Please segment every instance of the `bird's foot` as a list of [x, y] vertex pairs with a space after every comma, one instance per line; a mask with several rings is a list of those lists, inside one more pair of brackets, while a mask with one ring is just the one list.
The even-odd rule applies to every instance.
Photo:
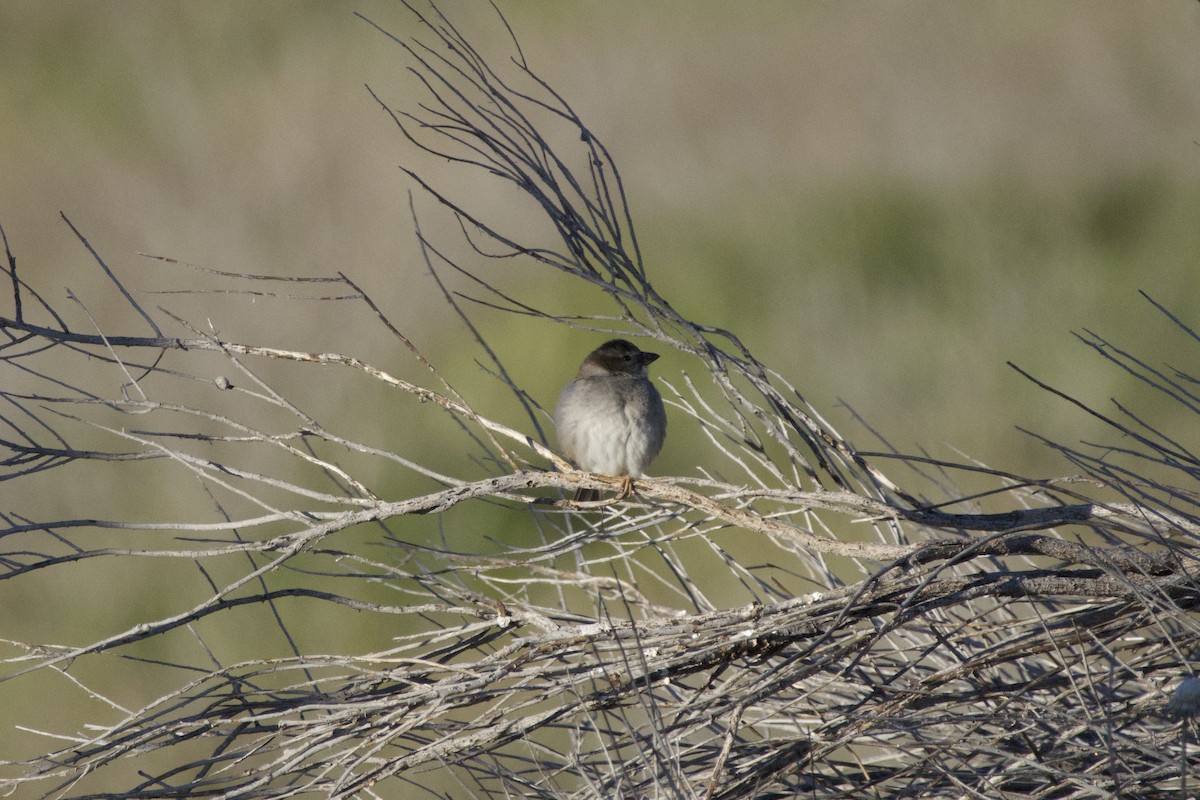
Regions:
[[620, 501], [625, 499], [632, 495], [634, 490], [634, 486], [633, 479], [628, 475], [624, 475], [621, 479], [619, 489], [614, 501]]

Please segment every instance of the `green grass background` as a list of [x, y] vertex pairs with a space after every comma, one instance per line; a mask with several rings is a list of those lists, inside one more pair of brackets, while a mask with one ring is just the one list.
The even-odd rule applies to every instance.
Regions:
[[[1135, 293], [1142, 288], [1193, 319], [1200, 221], [1200, 10], [1191, 4], [1021, 3], [1012, 5], [819, 3], [612, 3], [505, 4], [531, 65], [571, 101], [621, 165], [652, 278], [670, 301], [694, 319], [736, 330], [762, 359], [788, 376], [838, 424], [835, 403], [844, 399], [902, 449], [957, 447], [998, 467], [1051, 470], [1050, 458], [1012, 428], [1036, 423], [1071, 438], [1078, 415], [1035, 390], [1003, 365], [1011, 359], [1096, 401], [1130, 388], [1073, 342], [1068, 332], [1089, 326], [1152, 358], [1179, 344]], [[159, 274], [133, 254], [150, 252], [226, 269], [273, 274], [351, 273], [442, 367], [466, 361], [460, 380], [476, 381], [472, 353], [416, 259], [400, 163], [423, 167], [361, 88], [368, 82], [397, 106], [415, 97], [397, 48], [350, 14], [354, 9], [399, 32], [410, 20], [395, 3], [143, 2], [7, 2], [0, 11], [0, 218], [29, 277], [45, 290], [104, 284], [56, 214], [63, 210], [136, 288]], [[536, 362], [528, 389], [547, 403], [593, 337], [542, 328], [526, 319], [483, 317], [493, 343], [517, 364]], [[491, 56], [505, 57], [507, 43], [489, 10], [464, 2], [446, 6]], [[485, 213], [505, 213], [475, 173], [447, 173], [450, 191], [479, 196]], [[237, 316], [210, 297], [200, 310], [231, 331]], [[666, 454], [672, 472], [688, 471], [687, 443], [674, 441]], [[433, 207], [424, 205], [426, 229], [453, 232]], [[531, 296], [554, 281], [533, 274]], [[662, 375], [687, 367], [666, 359]]]
[[[1053, 453], [1015, 429], [1022, 425], [1065, 442], [1114, 439], [1076, 409], [1036, 389], [1004, 364], [1012, 362], [1100, 407], [1116, 396], [1186, 442], [1195, 418], [1102, 363], [1070, 334], [1090, 328], [1147, 359], [1198, 373], [1199, 350], [1137, 295], [1141, 288], [1200, 327], [1200, 3], [1052, 3], [637, 2], [502, 3], [532, 68], [569, 100], [621, 167], [651, 279], [668, 301], [693, 320], [734, 330], [763, 361], [788, 377], [831, 422], [865, 448], [878, 446], [844, 408], [848, 404], [899, 450], [975, 460], [1039, 478], [1070, 471]], [[479, 352], [444, 304], [418, 257], [401, 163], [435, 176], [488, 217], [536, 234], [534, 211], [470, 172], [451, 170], [408, 147], [362, 87], [368, 82], [397, 107], [418, 99], [398, 47], [351, 15], [356, 10], [401, 33], [412, 19], [393, 2], [9, 1], [0, 8], [0, 219], [26, 278], [57, 303], [68, 286], [111, 333], [144, 333], [57, 215], [64, 211], [134, 290], [210, 286], [201, 274], [166, 269], [135, 254], [148, 252], [227, 270], [276, 275], [349, 273], [481, 412], [529, 428], [508, 394], [476, 365]], [[364, 314], [347, 321], [345, 306], [302, 304], [290, 314], [266, 313], [270, 305], [234, 295], [139, 295], [239, 341], [348, 353], [421, 381], [422, 370]], [[138, 608], [179, 587], [169, 569], [196, 576], [186, 563], [145, 573], [127, 564], [69, 586], [32, 580], [4, 588], [8, 638], [87, 641], [95, 624], [72, 611], [93, 602], [127, 610], [106, 620], [117, 631], [145, 617]], [[454, 471], [459, 432], [444, 422], [413, 424], [414, 404], [334, 371], [280, 372], [278, 385], [318, 418], [343, 420], [345, 432]], [[547, 407], [598, 336], [478, 309], [475, 318], [520, 384]], [[136, 486], [101, 487], [92, 500], [51, 480], [35, 492], [0, 487], [1, 506], [37, 518], [86, 515], [160, 519], [188, 506], [195, 491], [149, 469]], [[532, 269], [487, 267], [496, 280], [547, 309], [607, 312], [578, 287]], [[685, 417], [672, 411], [670, 438], [655, 473], [694, 476], [707, 459], [701, 438]], [[444, 6], [492, 59], [506, 58], [510, 45], [487, 5], [455, 1]], [[486, 549], [468, 513], [457, 531], [422, 518], [401, 535]], [[434, 240], [454, 239], [457, 229], [433, 203], [417, 198], [423, 227]], [[4, 693], [0, 703], [14, 719], [39, 710], [44, 689]], [[388, 497], [400, 493], [396, 469], [366, 462], [361, 473]], [[668, 352], [654, 370], [673, 384], [696, 366]], [[59, 708], [47, 714], [47, 728], [72, 717]], [[129, 497], [155, 498], [152, 507], [131, 508]], [[330, 635], [363, 636], [351, 622]]]

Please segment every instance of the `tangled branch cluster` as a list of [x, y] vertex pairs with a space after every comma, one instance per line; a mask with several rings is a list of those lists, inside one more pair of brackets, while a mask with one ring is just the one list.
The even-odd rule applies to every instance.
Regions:
[[[684, 318], [652, 287], [614, 160], [561, 96], [517, 59], [496, 71], [440, 12], [413, 9], [413, 34], [390, 34], [427, 92], [419, 106], [376, 101], [413, 146], [509, 186], [533, 202], [554, 228], [553, 242], [519, 242], [412, 170], [408, 174], [458, 221], [476, 262], [558, 272], [605, 297], [611, 313], [582, 320], [531, 303], [421, 236], [429, 271], [464, 274], [485, 294], [475, 302], [547, 321], [658, 341], [691, 366], [668, 400], [707, 447], [697, 475], [640, 481], [635, 499], [582, 507], [565, 500], [574, 488], [612, 488], [605, 477], [574, 472], [539, 433], [542, 414], [468, 323], [532, 425], [525, 431], [479, 414], [348, 276], [290, 280], [292, 289], [340, 292], [326, 301], [353, 303], [426, 368], [424, 385], [352, 356], [230, 341], [161, 309], [147, 309], [76, 230], [144, 332], [74, 324], [86, 307], [55, 308], [21, 274], [5, 239], [12, 302], [1, 322], [5, 496], [2, 584], [51, 586], [114, 560], [203, 575], [203, 596], [179, 593], [134, 622], [77, 643], [5, 638], [1, 688], [32, 686], [90, 709], [79, 730], [11, 718], [38, 746], [0, 763], [0, 787], [32, 796], [190, 797], [389, 796], [600, 797], [758, 798], [1187, 796], [1191, 702], [1181, 693], [1167, 716], [1165, 706], [1197, 649], [1197, 458], [1185, 444], [1130, 414], [1100, 418], [1122, 437], [1122, 447], [1060, 448], [1077, 473], [1048, 481], [856, 448], [731, 334]], [[409, 397], [413, 420], [444, 414], [464, 429], [473, 448], [455, 473], [340, 432], [342, 420], [320, 420], [272, 383], [271, 370], [282, 364]], [[95, 519], [85, 507], [42, 519], [21, 511], [22, 497], [88, 474], [119, 475], [147, 464], [200, 485], [210, 504], [186, 517]], [[481, 509], [486, 525], [526, 531], [525, 544], [473, 550], [413, 544], [404, 526], [433, 517], [452, 527], [460, 509]], [[310, 644], [313, 607], [367, 618], [388, 640], [367, 652], [324, 651]], [[1096, 336], [1087, 337], [1096, 353], [1197, 412], [1196, 378], [1157, 370]], [[930, 499], [923, 472], [971, 472], [991, 482], [986, 495]], [[217, 631], [266, 626], [289, 643], [283, 653], [217, 643]], [[407, 472], [416, 488], [395, 500], [373, 487], [378, 463]], [[282, 303], [267, 277], [212, 275]], [[169, 681], [148, 705], [122, 700], [130, 683]], [[565, 126], [573, 135], [566, 150], [542, 131]], [[445, 301], [469, 322], [464, 297], [446, 290]], [[897, 467], [924, 489], [887, 476]], [[120, 396], [100, 392], [116, 375]]]

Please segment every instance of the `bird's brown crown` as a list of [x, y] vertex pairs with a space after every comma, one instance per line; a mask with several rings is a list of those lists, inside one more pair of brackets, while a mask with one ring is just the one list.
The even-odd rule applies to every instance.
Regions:
[[582, 364], [577, 377], [582, 378], [604, 375], [617, 375], [621, 374], [644, 375], [648, 365], [659, 358], [659, 354], [642, 351], [625, 339], [614, 339], [605, 343], [589, 354]]

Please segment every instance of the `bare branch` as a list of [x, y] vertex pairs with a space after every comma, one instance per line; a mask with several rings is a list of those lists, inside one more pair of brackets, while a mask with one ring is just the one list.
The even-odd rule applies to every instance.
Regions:
[[[68, 226], [121, 296], [119, 312], [88, 296], [57, 310], [22, 279], [2, 228], [13, 307], [0, 316], [0, 448], [9, 504], [0, 515], [0, 585], [20, 599], [84, 598], [69, 615], [37, 614], [2, 632], [0, 691], [31, 693], [9, 718], [31, 745], [0, 761], [0, 789], [30, 797], [237, 798], [399, 796], [418, 786], [437, 796], [509, 797], [860, 798], [1183, 796], [1194, 698], [1183, 679], [1200, 647], [1200, 494], [1189, 432], [1169, 432], [1127, 403], [1109, 414], [1019, 372], [1118, 435], [1119, 445], [1067, 445], [1036, 433], [1071, 464], [1070, 476], [1039, 478], [896, 452], [863, 451], [838, 432], [786, 377], [758, 360], [735, 334], [683, 317], [653, 286], [614, 158], [549, 82], [531, 71], [504, 17], [514, 56], [490, 61], [439, 8], [405, 3], [412, 16], [401, 34], [366, 20], [393, 43], [425, 95], [391, 104], [369, 90], [418, 159], [402, 168], [459, 227], [458, 249], [428, 237], [413, 205], [422, 268], [466, 333], [461, 344], [504, 389], [504, 403], [455, 386], [353, 277], [240, 274], [153, 256], [149, 269], [198, 273], [204, 287], [169, 290], [218, 304], [197, 315], [220, 321], [240, 312], [222, 304], [250, 298], [285, 346], [223, 334], [180, 313], [139, 304], [134, 282]], [[664, 379], [673, 422], [692, 431], [703, 455], [690, 475], [638, 478], [633, 497], [586, 503], [567, 500], [579, 488], [615, 491], [620, 479], [577, 471], [550, 446], [541, 406], [508, 367], [480, 307], [567, 326], [648, 338], [676, 350], [687, 371]], [[422, 153], [514, 191], [551, 231], [546, 241], [513, 232], [423, 174]], [[1089, 332], [1080, 341], [1105, 362], [1195, 413], [1197, 378], [1164, 368]], [[565, 276], [598, 303], [586, 318], [530, 295], [514, 274]], [[361, 425], [359, 398], [385, 397], [389, 428]], [[76, 710], [72, 722], [25, 712], [54, 694]], [[98, 602], [117, 580], [140, 590], [126, 603]], [[380, 335], [407, 362], [376, 361], [369, 344]], [[339, 326], [307, 325], [312, 308], [336, 308]], [[1168, 322], [1195, 339], [1193, 330], [1151, 300]], [[954, 489], [963, 474], [981, 486]]]

